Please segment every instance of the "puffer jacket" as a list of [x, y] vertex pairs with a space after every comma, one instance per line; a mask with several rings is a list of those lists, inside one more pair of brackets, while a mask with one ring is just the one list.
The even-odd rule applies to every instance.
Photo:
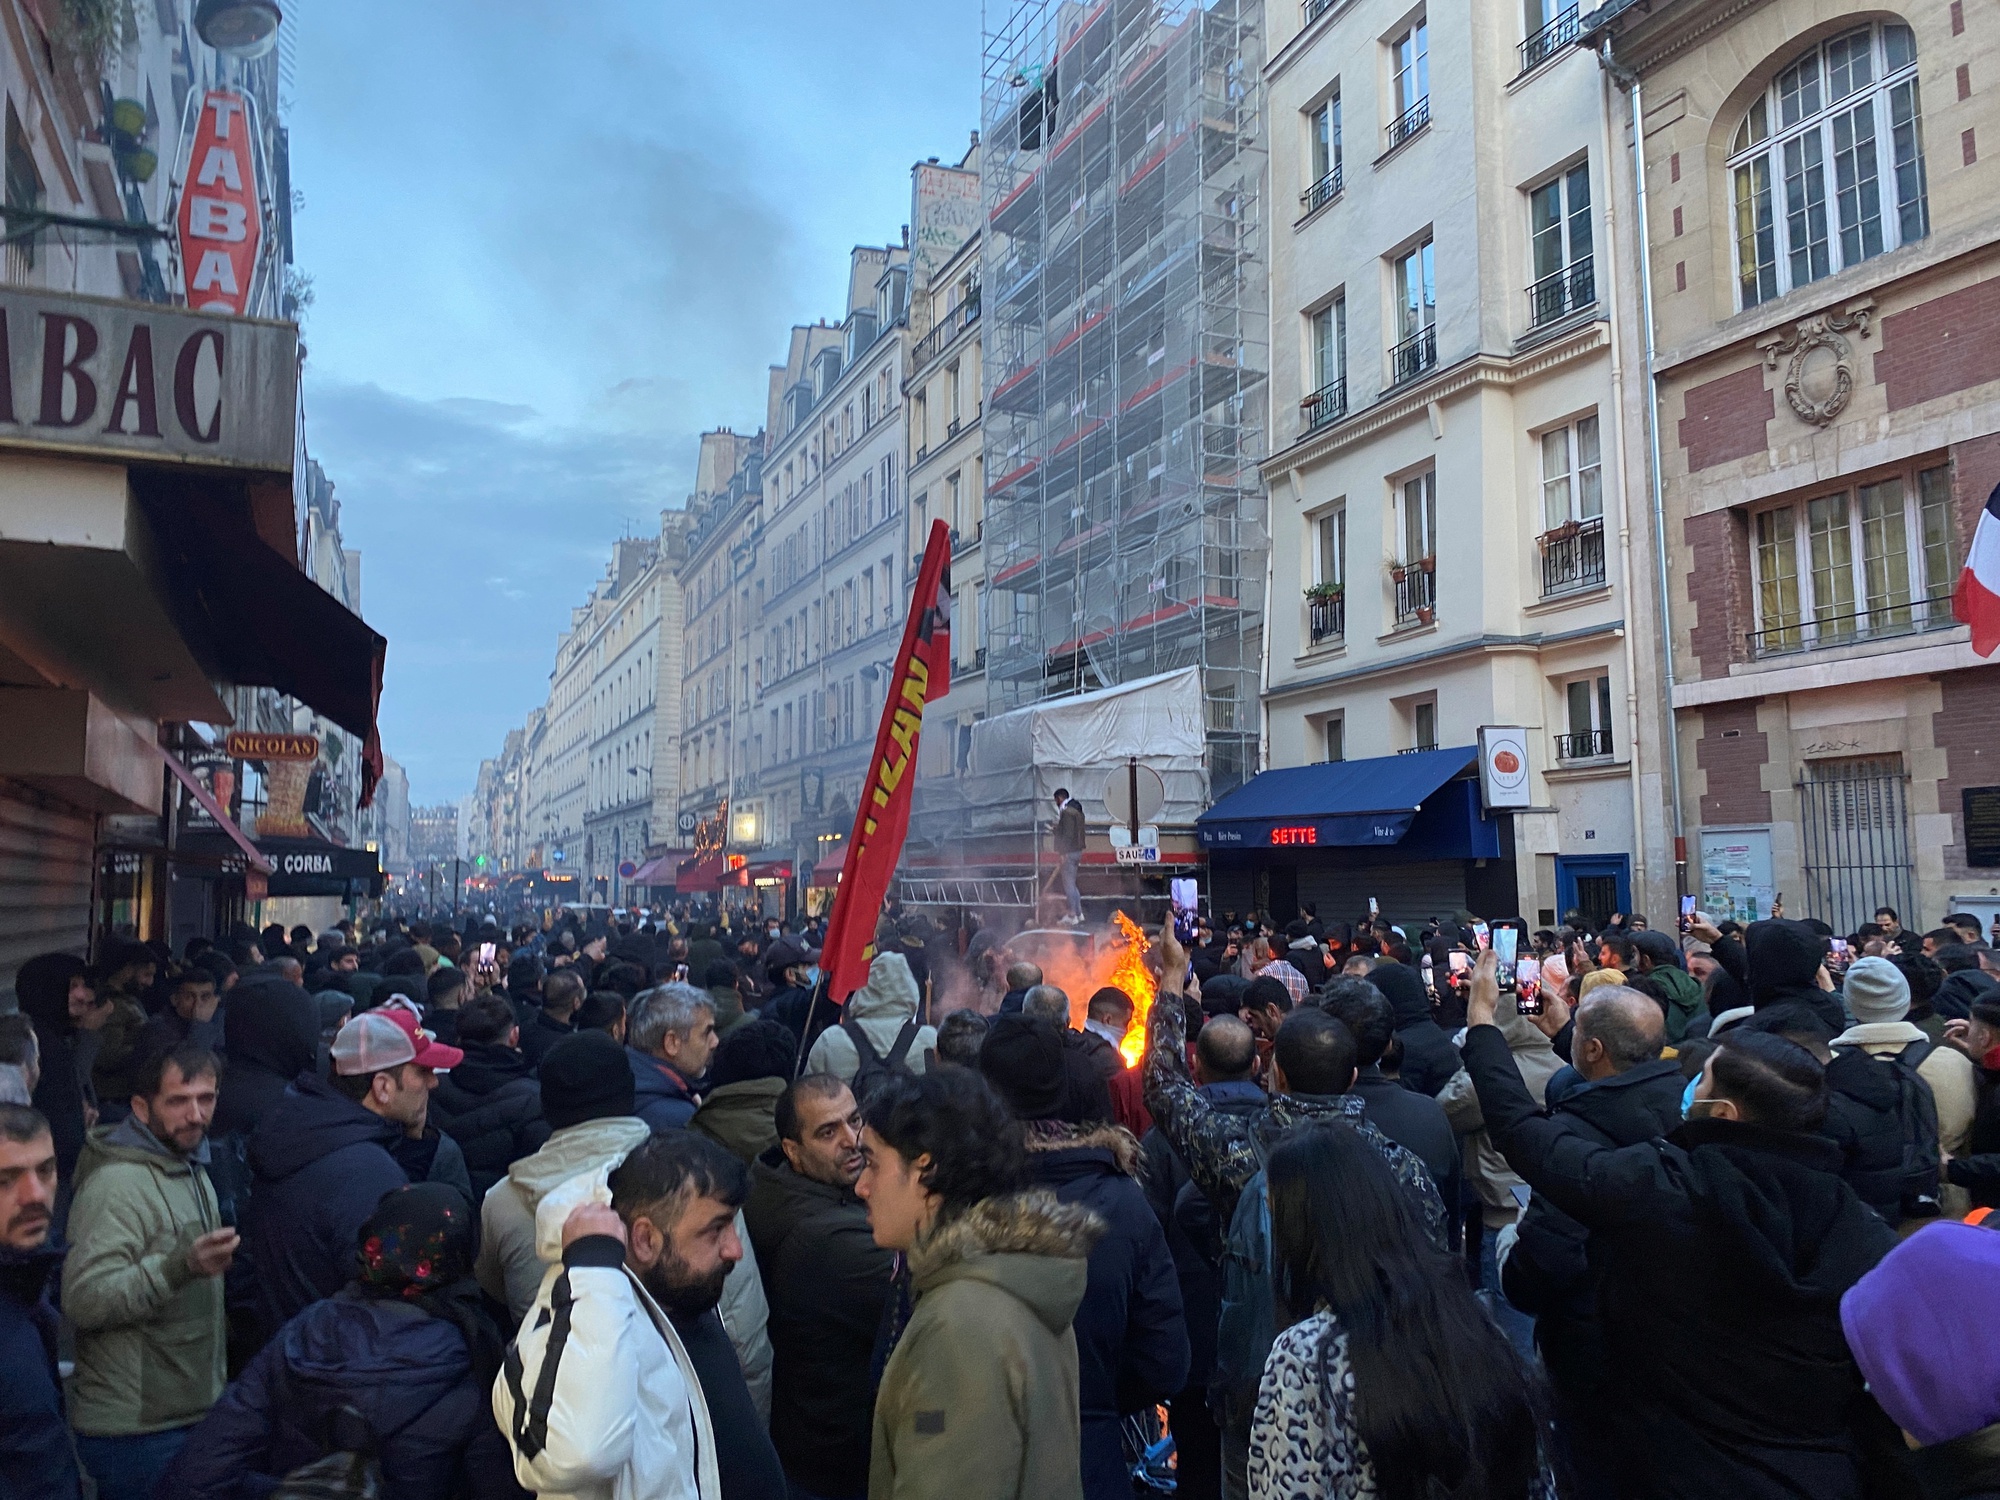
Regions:
[[73, 1247], [63, 1270], [62, 1309], [77, 1331], [76, 1372], [71, 1387], [70, 1419], [78, 1432], [94, 1436], [129, 1436], [163, 1431], [197, 1422], [221, 1394], [227, 1377], [223, 1278], [196, 1276], [186, 1257], [195, 1239], [222, 1227], [217, 1200], [205, 1174], [205, 1145], [191, 1160], [159, 1143], [134, 1117], [117, 1124], [95, 1128], [85, 1143], [69, 1228]]
[[1124, 1462], [1120, 1427], [1124, 1415], [1168, 1399], [1184, 1386], [1192, 1355], [1174, 1263], [1162, 1229], [1137, 1181], [1141, 1161], [1138, 1141], [1121, 1127], [1103, 1126], [1086, 1129], [1046, 1122], [1028, 1124], [1029, 1172], [1034, 1182], [1053, 1191], [1059, 1202], [1089, 1208], [1106, 1226], [1090, 1252], [1086, 1292], [1074, 1318], [1079, 1363], [1082, 1479], [1087, 1500], [1126, 1500], [1132, 1483]]
[[404, 1500], [502, 1500], [517, 1495], [509, 1453], [492, 1416], [488, 1384], [476, 1377], [462, 1329], [404, 1301], [368, 1296], [351, 1287], [300, 1312], [259, 1354], [190, 1436], [156, 1493], [156, 1500], [232, 1500], [269, 1491], [282, 1476], [331, 1452], [336, 1412], [346, 1406], [360, 1413], [376, 1441], [386, 1493]]
[[628, 1046], [627, 1059], [634, 1078], [635, 1114], [654, 1131], [685, 1127], [692, 1118], [700, 1102], [691, 1082], [663, 1060]]
[[986, 1199], [928, 1236], [909, 1254], [915, 1307], [884, 1370], [873, 1417], [868, 1500], [1081, 1500], [1078, 1348], [1071, 1324], [1087, 1290], [1089, 1254], [1103, 1224], [1088, 1208], [1062, 1204], [1044, 1190]]
[[[921, 996], [906, 959], [899, 953], [877, 954], [870, 966], [868, 982], [848, 999], [841, 1020], [855, 1023], [880, 1057], [888, 1057], [903, 1026], [917, 1016]], [[807, 1072], [830, 1073], [852, 1083], [859, 1069], [859, 1056], [853, 1043], [841, 1026], [830, 1026], [813, 1046], [807, 1065]], [[917, 1032], [902, 1066], [913, 1075], [925, 1072], [927, 1055], [936, 1050], [936, 1028], [922, 1025]]]
[[517, 1050], [495, 1044], [466, 1045], [464, 1060], [441, 1078], [430, 1099], [429, 1116], [463, 1151], [475, 1205], [506, 1173], [509, 1166], [546, 1144], [551, 1132], [542, 1115], [539, 1086], [527, 1061]]

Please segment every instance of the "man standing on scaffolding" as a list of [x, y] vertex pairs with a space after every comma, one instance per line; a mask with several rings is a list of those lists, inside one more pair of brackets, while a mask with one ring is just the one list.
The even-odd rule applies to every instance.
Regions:
[[1060, 862], [1056, 875], [1061, 881], [1068, 911], [1062, 920], [1068, 925], [1079, 926], [1084, 922], [1077, 877], [1086, 840], [1085, 820], [1080, 803], [1072, 799], [1067, 789], [1058, 788], [1052, 797], [1057, 813], [1053, 836], [1053, 846]]

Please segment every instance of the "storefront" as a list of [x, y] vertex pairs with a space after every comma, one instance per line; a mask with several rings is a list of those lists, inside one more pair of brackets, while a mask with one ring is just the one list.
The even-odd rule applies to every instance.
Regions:
[[1468, 747], [1265, 771], [1219, 801], [1197, 819], [1197, 835], [1209, 858], [1211, 905], [1216, 913], [1264, 911], [1283, 924], [1311, 902], [1324, 922], [1362, 920], [1372, 897], [1385, 917], [1404, 926], [1463, 910], [1494, 916], [1515, 914], [1518, 903], [1512, 813], [1488, 811], [1482, 798], [1477, 747]]

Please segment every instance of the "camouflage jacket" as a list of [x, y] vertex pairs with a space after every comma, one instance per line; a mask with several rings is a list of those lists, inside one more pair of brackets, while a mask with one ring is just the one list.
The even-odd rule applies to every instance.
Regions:
[[1192, 1182], [1210, 1200], [1218, 1227], [1230, 1224], [1241, 1191], [1262, 1168], [1257, 1145], [1267, 1154], [1289, 1130], [1301, 1125], [1338, 1120], [1353, 1127], [1381, 1153], [1399, 1182], [1407, 1189], [1433, 1244], [1441, 1251], [1449, 1248], [1446, 1207], [1420, 1158], [1384, 1135], [1366, 1118], [1363, 1100], [1352, 1093], [1333, 1096], [1281, 1095], [1273, 1097], [1261, 1113], [1241, 1116], [1220, 1111], [1202, 1096], [1186, 1073], [1185, 1020], [1177, 996], [1151, 1007], [1149, 1046], [1145, 1061], [1145, 1102], [1157, 1125], [1186, 1162]]

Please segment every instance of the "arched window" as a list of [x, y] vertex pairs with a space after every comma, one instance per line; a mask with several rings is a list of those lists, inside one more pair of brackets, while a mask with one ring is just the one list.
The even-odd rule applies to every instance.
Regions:
[[1815, 46], [1778, 74], [1770, 88], [1751, 105], [1733, 137], [1729, 159], [1740, 305], [1749, 308], [1927, 234], [1929, 229], [1914, 37], [1909, 26], [1890, 23], [1862, 26]]

